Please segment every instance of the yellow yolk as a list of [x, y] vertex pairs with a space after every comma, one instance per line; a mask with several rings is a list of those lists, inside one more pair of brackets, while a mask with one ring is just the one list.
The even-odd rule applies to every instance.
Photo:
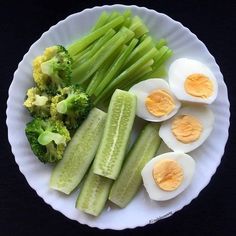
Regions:
[[206, 76], [205, 75], [196, 73], [196, 74], [189, 75], [185, 81], [184, 86], [186, 92], [191, 95], [195, 97], [206, 98], [207, 98], [213, 95], [213, 90], [214, 90], [212, 81]]
[[165, 90], [157, 89], [159, 90], [155, 90], [147, 96], [145, 103], [146, 106], [149, 112], [154, 115], [158, 117], [165, 116], [163, 115], [167, 115], [171, 112], [172, 112], [175, 107], [175, 102], [171, 95], [166, 91]]
[[172, 124], [172, 132], [176, 138], [178, 140], [183, 143], [190, 143], [196, 141], [200, 136], [203, 129], [202, 125], [199, 120], [192, 116], [188, 115], [178, 115], [174, 120]]
[[158, 162], [155, 165], [152, 172], [153, 178], [156, 184], [162, 189], [166, 191], [172, 191], [178, 188], [182, 182], [183, 180], [183, 175], [184, 175], [182, 167], [179, 165], [177, 161], [170, 159], [166, 159]]

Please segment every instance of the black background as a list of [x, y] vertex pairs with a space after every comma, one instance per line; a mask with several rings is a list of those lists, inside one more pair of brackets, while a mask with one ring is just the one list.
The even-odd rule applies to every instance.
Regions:
[[[0, 50], [1, 54], [0, 67], [0, 98], [1, 103], [0, 158], [0, 235], [93, 235], [135, 235], [139, 234], [154, 235], [236, 235], [236, 167], [236, 151], [234, 143], [236, 127], [233, 122], [235, 118], [235, 108], [236, 74], [235, 59], [236, 55], [235, 38], [235, 16], [236, 6], [235, 1], [189, 1], [185, 0], [179, 1], [105, 1], [74, 1], [44, 1], [0, 1]], [[108, 4], [121, 3], [129, 5], [134, 4], [147, 7], [165, 13], [174, 19], [181, 22], [199, 37], [206, 45], [220, 67], [227, 85], [231, 104], [231, 120], [230, 135], [222, 161], [210, 183], [191, 204], [187, 206], [169, 218], [148, 226], [131, 230], [118, 231], [93, 229], [66, 218], [60, 213], [55, 211], [48, 205], [30, 188], [15, 162], [7, 138], [7, 128], [5, 124], [6, 117], [5, 112], [8, 89], [18, 64], [31, 45], [51, 26], [71, 14], [96, 5], [103, 5]]]

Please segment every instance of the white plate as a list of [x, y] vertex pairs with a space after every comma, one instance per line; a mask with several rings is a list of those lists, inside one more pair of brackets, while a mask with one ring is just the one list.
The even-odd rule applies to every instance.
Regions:
[[[9, 90], [9, 98], [7, 104], [7, 116], [8, 136], [16, 162], [31, 187], [36, 190], [37, 194], [43, 198], [45, 202], [51, 205], [54, 209], [59, 211], [69, 218], [92, 227], [115, 229], [133, 228], [155, 222], [171, 215], [191, 202], [209, 182], [216, 169], [220, 162], [228, 136], [229, 120], [229, 103], [227, 93], [227, 89], [224, 83], [222, 75], [213, 57], [202, 42], [184, 26], [165, 15], [143, 7], [116, 5], [87, 9], [79, 13], [74, 14], [52, 27], [45, 33], [41, 37], [38, 41], [33, 44], [20, 63], [14, 75], [14, 78]], [[97, 218], [89, 216], [74, 208], [78, 190], [68, 197], [49, 188], [49, 180], [52, 166], [40, 163], [33, 155], [24, 133], [25, 124], [30, 120], [29, 114], [22, 105], [24, 100], [27, 89], [33, 85], [31, 64], [33, 59], [38, 55], [42, 53], [45, 47], [57, 44], [68, 45], [74, 40], [86, 34], [94, 23], [102, 11], [122, 11], [129, 9], [135, 14], [139, 15], [148, 26], [152, 35], [159, 38], [163, 37], [167, 39], [170, 48], [174, 50], [174, 55], [170, 61], [183, 56], [201, 60], [204, 63], [213, 71], [217, 79], [219, 86], [219, 93], [217, 99], [211, 106], [215, 114], [215, 124], [213, 132], [205, 143], [199, 148], [190, 154], [196, 159], [196, 173], [189, 188], [175, 199], [162, 203], [153, 202], [148, 197], [147, 193], [142, 189], [132, 202], [124, 209], [119, 209], [108, 205], [102, 214]]]

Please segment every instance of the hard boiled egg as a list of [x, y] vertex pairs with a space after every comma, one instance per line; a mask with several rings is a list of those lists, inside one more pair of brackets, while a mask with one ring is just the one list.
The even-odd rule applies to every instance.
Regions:
[[160, 122], [168, 119], [177, 113], [181, 105], [181, 103], [177, 100], [175, 96], [171, 91], [167, 82], [162, 79], [155, 78], [153, 79], [149, 79], [138, 83], [131, 87], [129, 91], [130, 92], [136, 95], [137, 99], [137, 104], [136, 115], [141, 118], [148, 121], [156, 122]]
[[207, 106], [201, 105], [203, 106], [197, 105], [192, 105], [181, 108], [177, 114], [169, 120], [162, 123], [159, 132], [160, 136], [170, 149], [187, 153], [195, 149], [201, 145], [208, 137], [213, 129], [214, 119], [214, 115], [212, 111]]
[[165, 153], [155, 157], [146, 164], [141, 173], [145, 189], [146, 189], [149, 195], [152, 200], [161, 201], [167, 200], [171, 199], [175, 197], [185, 190], [190, 184], [195, 171], [195, 162], [192, 157], [186, 154], [179, 152], [168, 152], [170, 153]]
[[170, 66], [168, 74], [169, 78], [169, 84], [171, 89], [178, 99], [182, 101], [194, 102], [207, 104], [211, 104], [215, 99], [217, 95], [218, 90], [218, 86], [217, 81], [214, 75], [210, 69], [205, 65], [199, 61], [186, 58], [181, 58], [174, 61]]

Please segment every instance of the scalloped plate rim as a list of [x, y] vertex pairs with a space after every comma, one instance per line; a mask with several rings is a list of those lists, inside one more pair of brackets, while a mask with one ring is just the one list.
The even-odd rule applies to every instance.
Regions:
[[[111, 8], [115, 7], [122, 8], [132, 8], [141, 9], [150, 13], [151, 12], [160, 15], [177, 24], [183, 28], [188, 31], [188, 33], [198, 41], [204, 49], [214, 62], [223, 80], [223, 76], [218, 65], [215, 60], [215, 59], [210, 53], [204, 43], [193, 33], [186, 27], [179, 22], [173, 19], [167, 15], [145, 7], [141, 7], [134, 5], [129, 5], [115, 4], [113, 5], [107, 5], [97, 6], [90, 8], [84, 9], [83, 11], [74, 13], [68, 16], [63, 20], [59, 21], [58, 23], [52, 26], [45, 32], [41, 35], [39, 39], [32, 44], [27, 52], [19, 64], [14, 74], [12, 82], [9, 88], [8, 94], [9, 96], [7, 102], [7, 108], [6, 112], [7, 116], [6, 122], [8, 129], [8, 138], [10, 145], [12, 142], [12, 138], [9, 131], [10, 130], [9, 123], [9, 114], [11, 98], [10, 95], [12, 91], [14, 79], [17, 75], [25, 59], [29, 54], [32, 49], [37, 46], [41, 39], [47, 35], [47, 33], [66, 21], [70, 20], [70, 18], [75, 17], [79, 14], [81, 14], [87, 11], [91, 11], [102, 8]], [[63, 214], [70, 219], [78, 222], [82, 224], [85, 224], [91, 227], [102, 229], [112, 229], [121, 230], [127, 228], [143, 227], [148, 224], [154, 223], [157, 221], [154, 219], [149, 219], [141, 225], [134, 225], [127, 227], [121, 227], [113, 228], [97, 226], [87, 222], [82, 222], [77, 219], [72, 218], [64, 212], [59, 211], [61, 210], [55, 208], [52, 204], [39, 193], [39, 189], [35, 189], [32, 183], [28, 179], [23, 171], [24, 167], [20, 165], [20, 161], [16, 156], [17, 151], [15, 149], [11, 144], [11, 149], [14, 156], [16, 162], [30, 187], [36, 191], [37, 195], [43, 199], [45, 203], [49, 204], [54, 210], [58, 211]], [[187, 202], [181, 207], [175, 209], [173, 213], [167, 216], [162, 217], [161, 219], [168, 217], [178, 211], [182, 209], [183, 207], [188, 205], [193, 199], [197, 198], [201, 191], [207, 186], [215, 172], [221, 161], [222, 157], [224, 153], [225, 146], [228, 138], [229, 120], [226, 122], [227, 128], [225, 135], [225, 141], [222, 146], [223, 146], [222, 153], [220, 153], [221, 158], [217, 164], [216, 162], [216, 167], [211, 176], [210, 179], [206, 180], [202, 189], [192, 197], [189, 202]], [[226, 98], [226, 103], [228, 107], [228, 118], [230, 117], [229, 104], [227, 88], [225, 84], [223, 84], [226, 94], [227, 100]]]

